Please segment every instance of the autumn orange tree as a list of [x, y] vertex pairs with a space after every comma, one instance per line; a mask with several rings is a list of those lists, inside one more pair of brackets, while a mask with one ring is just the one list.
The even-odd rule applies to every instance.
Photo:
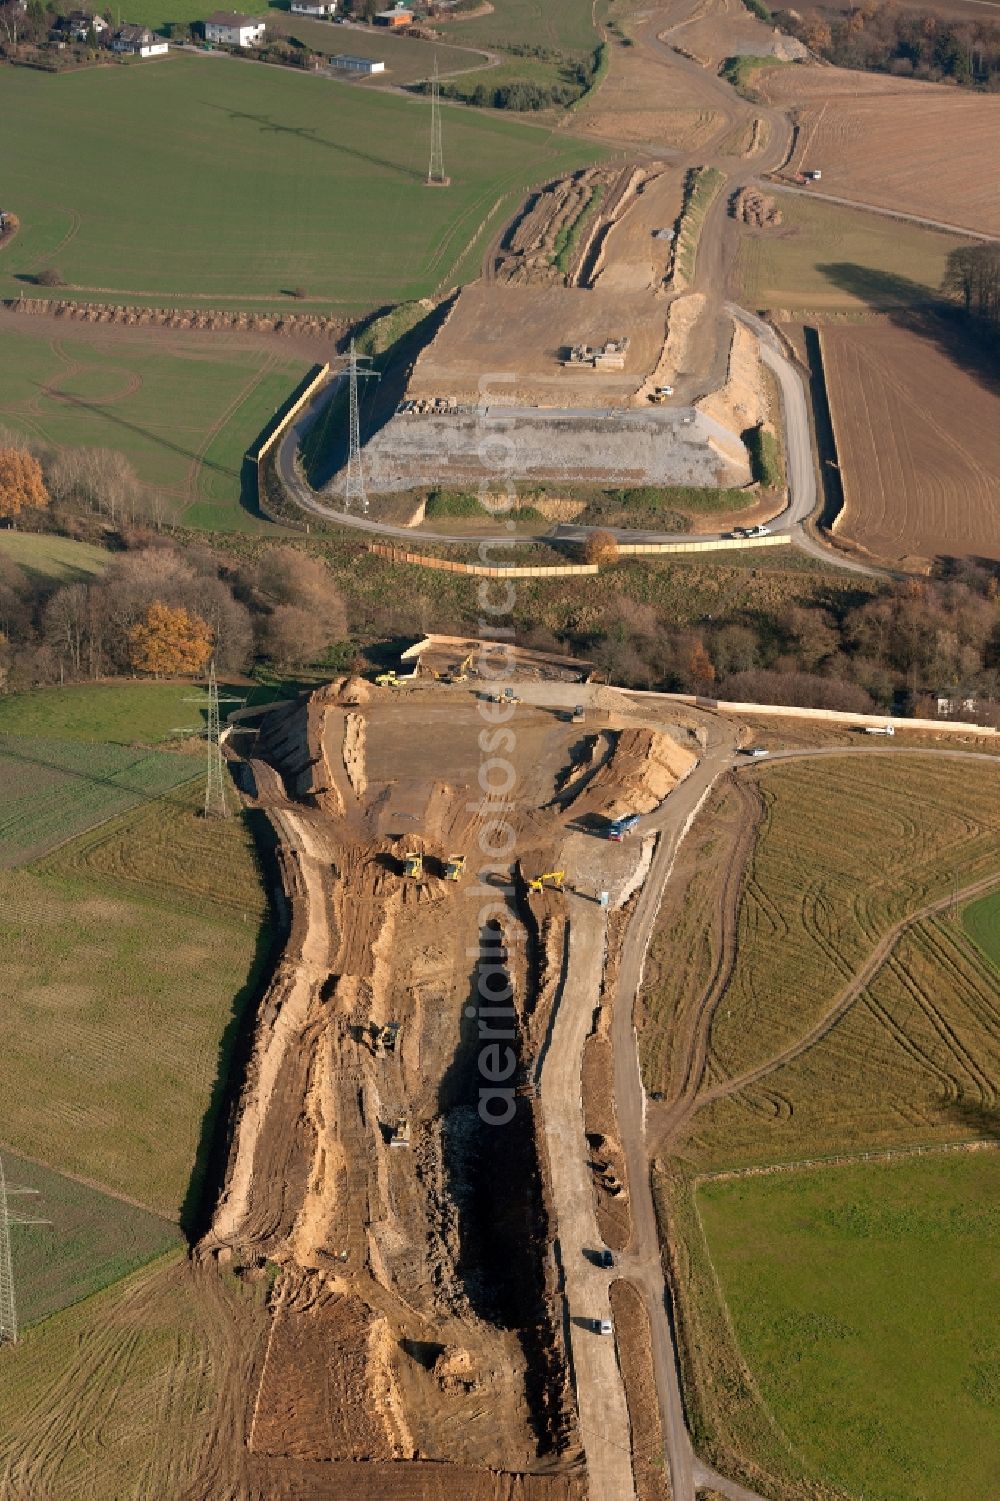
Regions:
[[45, 508], [48, 504], [49, 498], [40, 466], [37, 460], [26, 450], [15, 447], [0, 447], [0, 518], [14, 519], [25, 509]]
[[131, 664], [136, 670], [158, 676], [177, 676], [197, 673], [205, 666], [211, 654], [213, 642], [212, 631], [203, 619], [181, 607], [174, 608], [155, 600], [147, 609], [144, 619], [131, 628], [129, 635]]
[[582, 549], [582, 557], [584, 562], [590, 564], [610, 564], [617, 560], [618, 554], [618, 544], [614, 534], [606, 530], [597, 530], [587, 535], [584, 541]]

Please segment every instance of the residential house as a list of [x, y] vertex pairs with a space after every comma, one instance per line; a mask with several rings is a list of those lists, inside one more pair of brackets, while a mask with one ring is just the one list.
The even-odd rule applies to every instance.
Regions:
[[168, 42], [144, 26], [126, 24], [116, 30], [110, 42], [111, 51], [124, 55], [134, 55], [144, 58], [166, 54], [168, 50]]
[[337, 7], [336, 0], [291, 0], [291, 12], [320, 19], [332, 19], [335, 14]]
[[260, 44], [264, 40], [265, 30], [265, 23], [238, 13], [218, 11], [206, 18], [204, 24], [206, 41], [237, 47], [247, 47]]
[[87, 41], [92, 31], [98, 39], [110, 30], [109, 23], [99, 14], [90, 14], [82, 10], [76, 10], [61, 18], [57, 24], [62, 33], [75, 41]]

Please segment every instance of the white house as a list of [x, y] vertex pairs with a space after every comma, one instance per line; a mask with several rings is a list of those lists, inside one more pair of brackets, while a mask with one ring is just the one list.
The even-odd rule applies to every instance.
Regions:
[[329, 66], [334, 69], [347, 71], [367, 76], [385, 72], [385, 61], [376, 59], [343, 54], [331, 56], [329, 60]]
[[205, 41], [240, 47], [248, 47], [259, 43], [263, 40], [265, 32], [265, 23], [238, 13], [217, 11], [205, 19]]
[[147, 27], [126, 24], [120, 27], [113, 36], [110, 45], [112, 51], [119, 54], [136, 55], [143, 58], [166, 54], [169, 50], [167, 41], [154, 33]]
[[297, 14], [323, 19], [331, 19], [335, 14], [337, 7], [336, 0], [291, 0], [291, 12]]

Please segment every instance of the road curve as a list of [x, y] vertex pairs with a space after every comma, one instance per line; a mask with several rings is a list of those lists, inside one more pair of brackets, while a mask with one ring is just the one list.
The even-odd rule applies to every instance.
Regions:
[[[769, 524], [772, 534], [789, 534], [797, 547], [823, 562], [869, 576], [881, 576], [881, 571], [850, 559], [814, 539], [804, 527], [816, 507], [817, 492], [806, 393], [802, 377], [773, 331], [764, 321], [735, 304], [726, 303], [726, 311], [757, 336], [762, 360], [778, 379], [781, 394], [789, 499], [786, 508]], [[487, 535], [413, 529], [380, 521], [327, 504], [301, 475], [297, 454], [303, 438], [334, 397], [344, 377], [341, 373], [323, 387], [282, 437], [277, 452], [277, 472], [288, 497], [304, 512], [373, 537], [405, 541], [410, 547], [420, 542], [477, 544], [492, 547], [508, 546], [516, 542], [564, 544], [581, 542], [598, 527], [558, 525], [536, 534], [518, 534], [513, 525]], [[700, 534], [695, 540], [687, 533], [647, 532], [621, 528], [606, 528], [621, 542], [690, 543], [694, 540], [709, 552], [727, 534], [721, 533]]]

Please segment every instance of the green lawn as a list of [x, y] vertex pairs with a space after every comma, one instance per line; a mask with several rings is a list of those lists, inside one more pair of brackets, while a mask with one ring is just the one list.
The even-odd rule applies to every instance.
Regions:
[[1000, 891], [996, 891], [965, 907], [962, 914], [963, 926], [978, 948], [1000, 969]]
[[[302, 285], [313, 303], [353, 310], [424, 296], [475, 273], [489, 231], [503, 222], [505, 201], [556, 172], [595, 158], [599, 151], [533, 126], [454, 106], [444, 110], [444, 156], [452, 187], [432, 192], [426, 188], [430, 101], [349, 87], [291, 70], [206, 55], [171, 56], [142, 66], [90, 69], [51, 78], [22, 68], [4, 73], [5, 205], [17, 213], [23, 227], [1, 259], [0, 295], [11, 297], [31, 290], [23, 277], [54, 264], [79, 295], [101, 300], [208, 305], [281, 306], [285, 290]], [[92, 381], [84, 377], [77, 392], [92, 401]], [[198, 397], [186, 389], [184, 400], [197, 410]], [[105, 159], [113, 141], [113, 171]]]
[[19, 1324], [22, 1329], [114, 1283], [147, 1262], [182, 1243], [176, 1224], [5, 1151], [3, 1161], [8, 1188], [31, 1192], [13, 1192], [10, 1198], [11, 1213], [22, 1220], [39, 1219], [45, 1224], [11, 1223], [12, 1254]]
[[[184, 683], [121, 682], [44, 689], [0, 698], [0, 734], [7, 736], [36, 736], [87, 741], [106, 741], [125, 746], [152, 743], [171, 738], [172, 732], [186, 727], [198, 732], [204, 725], [207, 708], [207, 693], [202, 685]], [[188, 773], [194, 775], [199, 768], [194, 765]], [[188, 700], [205, 699], [205, 709], [201, 703]]]
[[86, 582], [100, 575], [107, 567], [113, 557], [107, 550], [60, 536], [16, 531], [0, 531], [0, 552], [31, 577], [53, 581], [59, 584]]
[[747, 306], [795, 309], [858, 311], [868, 306], [892, 307], [924, 302], [939, 291], [949, 253], [963, 242], [958, 238], [910, 224], [785, 193], [774, 194], [784, 219], [778, 231], [752, 232], [742, 229], [737, 266], [742, 298]]
[[0, 867], [16, 866], [39, 856], [69, 838], [143, 802], [163, 796], [199, 774], [202, 763], [185, 754], [131, 749], [121, 745], [0, 735], [0, 785], [4, 790], [0, 809]]
[[1000, 1351], [995, 1313], [1000, 1292], [996, 1240], [1000, 1225], [1000, 1159], [995, 1152], [916, 1158], [887, 1165], [861, 1165], [705, 1184], [698, 1197], [708, 1242], [744, 1356], [779, 1427], [809, 1473], [865, 1501], [967, 1501], [995, 1497], [1000, 1464]]
[[[126, 341], [75, 327], [69, 337], [53, 339], [51, 327], [43, 331], [27, 316], [14, 328], [0, 331], [0, 425], [55, 446], [110, 448], [124, 453], [142, 480], [155, 489], [166, 517], [192, 526], [223, 530], [274, 530], [240, 505], [244, 454], [304, 376], [307, 366], [301, 357], [282, 357], [261, 348], [238, 348], [179, 332], [166, 338]], [[59, 86], [64, 80], [41, 80]]]

